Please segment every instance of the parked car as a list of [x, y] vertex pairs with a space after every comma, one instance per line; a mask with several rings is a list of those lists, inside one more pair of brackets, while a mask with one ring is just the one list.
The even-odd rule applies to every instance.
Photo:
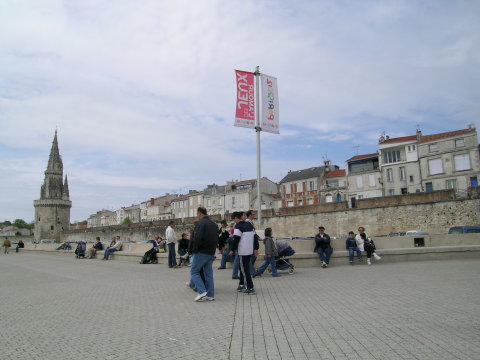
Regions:
[[405, 236], [409, 236], [426, 235], [430, 235], [428, 234], [430, 233], [416, 230], [410, 230], [405, 233]]
[[478, 226], [461, 226], [451, 227], [448, 232], [450, 234], [456, 234], [475, 233], [480, 233], [480, 225], [476, 225]]

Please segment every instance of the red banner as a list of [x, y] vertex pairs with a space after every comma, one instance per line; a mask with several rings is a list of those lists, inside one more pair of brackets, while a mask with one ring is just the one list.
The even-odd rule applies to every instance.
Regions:
[[237, 92], [236, 99], [236, 110], [234, 126], [237, 126], [251, 128], [255, 128], [255, 93], [254, 89], [255, 85], [254, 74], [250, 72], [240, 71], [236, 70], [236, 88]]

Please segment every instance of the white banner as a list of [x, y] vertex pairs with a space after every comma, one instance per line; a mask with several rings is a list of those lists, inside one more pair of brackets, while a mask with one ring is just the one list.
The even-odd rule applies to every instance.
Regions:
[[277, 134], [279, 134], [279, 105], [278, 96], [277, 79], [273, 77], [267, 75], [261, 74], [261, 84], [262, 104], [262, 108], [261, 127], [262, 131], [265, 131]]

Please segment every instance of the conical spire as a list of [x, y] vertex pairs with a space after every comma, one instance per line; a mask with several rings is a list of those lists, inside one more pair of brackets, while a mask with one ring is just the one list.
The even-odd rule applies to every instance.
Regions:
[[69, 200], [69, 193], [68, 182], [67, 175], [65, 175], [65, 179], [63, 187], [63, 192], [62, 196], [63, 200]]
[[50, 154], [46, 172], [50, 172], [55, 173], [62, 175], [63, 175], [63, 164], [59, 152], [57, 136], [57, 130], [55, 130], [55, 135], [53, 140]]

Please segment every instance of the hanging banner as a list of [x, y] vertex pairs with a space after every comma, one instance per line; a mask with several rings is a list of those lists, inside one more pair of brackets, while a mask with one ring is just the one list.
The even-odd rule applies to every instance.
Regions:
[[278, 96], [277, 79], [273, 77], [267, 75], [261, 74], [261, 82], [262, 104], [262, 108], [261, 127], [263, 131], [279, 134], [279, 105]]
[[249, 128], [255, 128], [255, 101], [254, 84], [255, 86], [254, 74], [250, 72], [235, 70], [236, 76], [236, 87], [237, 91], [236, 100], [236, 110], [234, 126], [246, 127]]

